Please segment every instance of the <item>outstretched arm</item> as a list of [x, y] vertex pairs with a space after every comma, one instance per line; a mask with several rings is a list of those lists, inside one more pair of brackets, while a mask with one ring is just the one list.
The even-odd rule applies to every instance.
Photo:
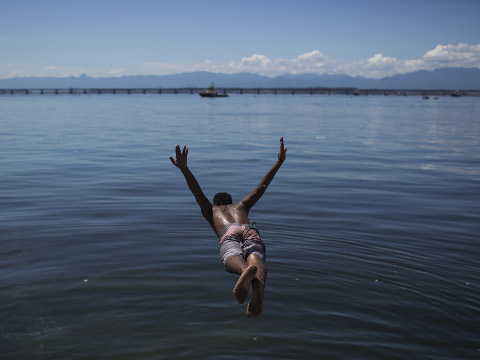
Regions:
[[212, 227], [214, 226], [213, 224], [212, 205], [202, 191], [200, 186], [192, 173], [187, 166], [187, 161], [188, 149], [185, 145], [182, 152], [179, 147], [181, 146], [177, 145], [175, 151], [176, 149], [176, 159], [174, 160], [171, 156], [169, 157], [172, 162], [175, 166], [181, 170], [187, 182], [188, 187], [194, 196], [197, 202], [201, 209], [202, 214]]
[[266, 190], [268, 186], [283, 163], [285, 161], [287, 148], [284, 147], [283, 136], [280, 140], [280, 151], [278, 155], [278, 159], [271, 169], [268, 171], [256, 188], [240, 201], [245, 205], [247, 212], [249, 211], [262, 196]]

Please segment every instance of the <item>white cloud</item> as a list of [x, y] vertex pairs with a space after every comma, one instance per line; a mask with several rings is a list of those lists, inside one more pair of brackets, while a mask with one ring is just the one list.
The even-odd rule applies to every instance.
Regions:
[[457, 67], [480, 68], [480, 44], [472, 45], [460, 43], [457, 45], [438, 45], [432, 50], [426, 52], [421, 58], [417, 59], [400, 60], [393, 58], [385, 57], [381, 54], [377, 54], [365, 62], [356, 65], [360, 75], [372, 77], [377, 77], [386, 76], [422, 70], [432, 70], [447, 67]]
[[123, 69], [117, 68], [119, 69], [112, 69], [108, 71], [108, 74], [111, 75], [116, 76], [120, 76], [124, 73], [124, 69]]
[[264, 55], [256, 54], [251, 55], [253, 56], [242, 58], [239, 63], [220, 64], [222, 65], [214, 64], [209, 60], [195, 66], [195, 70], [214, 71], [214, 72], [231, 73], [245, 72], [262, 73], [268, 72], [272, 65], [272, 61]]
[[242, 66], [263, 67], [268, 66], [271, 64], [271, 60], [264, 56], [264, 55], [255, 54], [248, 58], [242, 58], [241, 65]]
[[195, 69], [216, 72], [228, 73], [249, 72], [272, 76], [288, 73], [295, 74], [312, 72], [319, 74], [325, 73], [332, 74], [346, 74], [354, 76], [358, 75], [366, 77], [372, 77], [376, 78], [420, 70], [432, 70], [443, 67], [473, 67], [480, 68], [480, 44], [472, 45], [461, 43], [457, 45], [438, 45], [432, 50], [426, 52], [421, 58], [402, 60], [386, 56], [381, 53], [376, 54], [372, 57], [366, 60], [354, 62], [342, 62], [329, 57], [318, 50], [314, 50], [290, 59], [281, 58], [277, 59], [271, 59], [261, 54], [254, 54], [250, 57], [243, 57], [240, 62], [234, 62], [224, 65], [213, 64], [210, 60], [195, 66]]
[[250, 72], [270, 76], [276, 76], [288, 73], [294, 74], [309, 73], [345, 74], [353, 76], [360, 76], [377, 78], [421, 70], [432, 70], [444, 67], [459, 67], [480, 68], [480, 44], [473, 44], [460, 43], [456, 45], [438, 45], [417, 59], [399, 59], [385, 55], [380, 52], [367, 59], [359, 61], [343, 62], [332, 58], [318, 50], [314, 50], [291, 58], [282, 58], [272, 59], [263, 54], [254, 54], [248, 57], [243, 57], [237, 62], [220, 64], [211, 59], [195, 64], [180, 62], [175, 63], [155, 62], [141, 62], [121, 68], [115, 68], [108, 66], [89, 68], [83, 68], [71, 66], [50, 66], [33, 69], [24, 64], [7, 64], [0, 68], [0, 78], [5, 78], [29, 76], [57, 76], [61, 77], [76, 76], [85, 73], [93, 77], [101, 77], [142, 74], [147, 75], [160, 75], [196, 71], [208, 71], [222, 73], [229, 73]]
[[294, 74], [310, 72], [319, 73], [329, 72], [332, 71], [341, 65], [341, 63], [337, 61], [330, 58], [319, 51], [315, 50], [308, 53], [302, 54], [292, 59], [279, 59], [275, 62], [281, 69]]
[[343, 68], [343, 72], [349, 75], [355, 76], [357, 75], [367, 77], [381, 77], [402, 71], [403, 71], [402, 61], [398, 60], [394, 58], [385, 56], [379, 52], [372, 57], [366, 60], [362, 61], [347, 63]]
[[400, 62], [396, 59], [391, 57], [385, 57], [380, 53], [375, 55], [373, 55], [375, 56], [369, 59], [368, 59], [365, 65], [366, 68], [375, 70], [382, 69], [393, 69], [402, 63]]
[[480, 67], [480, 44], [472, 45], [460, 43], [457, 45], [437, 45], [435, 49], [428, 51], [422, 58], [426, 66], [432, 67], [445, 66], [453, 66], [476, 67]]
[[24, 73], [18, 70], [13, 70], [4, 77], [7, 78], [11, 78], [20, 77], [29, 76]]
[[273, 60], [261, 54], [253, 54], [252, 56], [242, 58], [239, 63], [232, 62], [225, 65], [220, 65], [214, 64], [210, 61], [205, 62], [196, 67], [199, 70], [227, 73], [250, 72], [271, 76], [289, 73], [296, 74], [309, 72], [320, 73], [333, 71], [340, 63], [323, 54], [317, 50], [302, 54], [294, 58], [290, 59], [281, 58]]

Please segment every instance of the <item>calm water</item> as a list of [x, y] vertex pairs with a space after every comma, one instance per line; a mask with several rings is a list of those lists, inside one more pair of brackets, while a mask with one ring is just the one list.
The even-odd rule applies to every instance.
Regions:
[[[0, 96], [0, 358], [19, 359], [478, 359], [480, 355], [480, 100], [475, 98], [423, 100], [419, 97], [385, 97], [237, 95], [226, 99], [203, 99], [195, 95], [155, 95], [19, 96]], [[268, 278], [263, 315], [253, 320], [245, 317], [245, 305], [238, 305], [231, 292], [237, 277], [225, 272], [218, 256], [218, 240], [202, 216], [180, 172], [168, 161], [176, 144], [189, 145], [189, 165], [209, 199], [218, 191], [229, 191], [237, 200], [252, 190], [275, 161], [282, 135], [288, 148], [287, 159], [267, 191], [251, 213], [267, 246]]]

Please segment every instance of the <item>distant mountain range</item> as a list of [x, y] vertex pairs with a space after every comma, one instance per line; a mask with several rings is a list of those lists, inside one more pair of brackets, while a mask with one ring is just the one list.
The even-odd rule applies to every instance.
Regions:
[[431, 71], [422, 70], [410, 73], [376, 79], [357, 76], [353, 77], [346, 75], [335, 75], [306, 73], [296, 75], [290, 74], [274, 77], [269, 77], [251, 73], [228, 74], [205, 72], [194, 72], [160, 76], [146, 75], [100, 78], [94, 78], [84, 75], [77, 77], [31, 77], [0, 79], [0, 89], [18, 89], [27, 88], [31, 89], [68, 88], [205, 88], [213, 82], [219, 88], [303, 88], [316, 87], [339, 88], [380, 89], [447, 89], [480, 90], [480, 68], [443, 68]]

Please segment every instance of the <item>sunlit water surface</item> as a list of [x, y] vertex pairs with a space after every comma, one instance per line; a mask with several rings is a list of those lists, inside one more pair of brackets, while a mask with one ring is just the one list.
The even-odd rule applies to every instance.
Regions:
[[[203, 99], [196, 95], [29, 95], [0, 96], [0, 358], [14, 359], [477, 359], [480, 355], [480, 99], [474, 98], [423, 100], [419, 97], [343, 96], [236, 95], [226, 99]], [[245, 317], [245, 305], [237, 304], [231, 292], [237, 277], [224, 271], [218, 255], [218, 240], [203, 218], [180, 172], [169, 161], [176, 144], [189, 145], [189, 165], [209, 199], [218, 191], [229, 191], [236, 201], [252, 190], [275, 161], [282, 135], [288, 148], [287, 159], [267, 191], [251, 213], [267, 246], [268, 277], [263, 315], [253, 320]]]

